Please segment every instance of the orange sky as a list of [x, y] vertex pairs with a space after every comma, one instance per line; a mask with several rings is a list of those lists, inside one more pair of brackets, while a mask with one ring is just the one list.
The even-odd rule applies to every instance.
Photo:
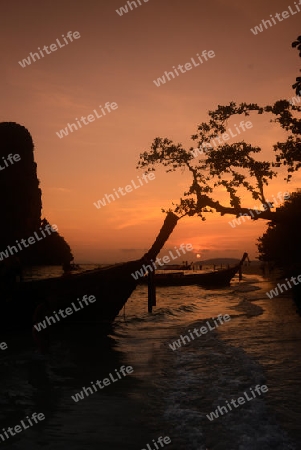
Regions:
[[[163, 168], [156, 171], [156, 179], [98, 210], [92, 203], [143, 175], [136, 167], [140, 152], [148, 150], [155, 136], [166, 137], [189, 146], [193, 145], [190, 136], [196, 132], [197, 125], [208, 118], [207, 111], [230, 102], [254, 102], [263, 105], [295, 95], [291, 87], [298, 75], [300, 63], [297, 50], [291, 48], [291, 43], [300, 33], [301, 12], [254, 36], [249, 30], [271, 15], [294, 7], [294, 2], [274, 1], [213, 0], [209, 2], [169, 0], [152, 0], [120, 17], [115, 10], [126, 4], [125, 0], [75, 2], [71, 1], [35, 1], [25, 2], [18, 0], [2, 6], [1, 23], [1, 121], [12, 121], [22, 124], [31, 132], [35, 145], [35, 155], [42, 192], [43, 214], [51, 223], [55, 223], [71, 247], [78, 262], [114, 262], [140, 257], [151, 244], [165, 219], [160, 208], [167, 208], [182, 195], [189, 182], [187, 173], [164, 174]], [[248, 251], [252, 260], [256, 255], [255, 241], [267, 227], [265, 221], [247, 222], [234, 229], [227, 222], [235, 217], [210, 214], [206, 223], [197, 218], [187, 218], [180, 221], [165, 248], [190, 242], [204, 259], [218, 256], [240, 257], [243, 251]], [[268, 156], [281, 131], [262, 117], [251, 119], [254, 125], [243, 137], [247, 142], [262, 146]], [[216, 52], [214, 58], [158, 88], [152, 81], [179, 64], [184, 64], [204, 50]], [[61, 139], [55, 133], [77, 118], [91, 114], [107, 102], [116, 102], [119, 108]], [[18, 62], [37, 50], [62, 38], [68, 31], [79, 32], [80, 38], [24, 68]], [[268, 188], [267, 196], [294, 189], [300, 184], [297, 176], [295, 183], [288, 186], [280, 179]], [[252, 207], [257, 203], [250, 199], [245, 206]]]

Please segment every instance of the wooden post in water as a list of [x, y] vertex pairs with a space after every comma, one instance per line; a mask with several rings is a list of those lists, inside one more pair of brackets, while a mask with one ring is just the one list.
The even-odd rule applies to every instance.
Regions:
[[152, 305], [155, 306], [156, 306], [156, 292], [155, 275], [155, 269], [153, 272], [153, 279], [152, 290], [153, 288], [152, 293]]
[[148, 312], [151, 313], [152, 313], [152, 306], [156, 306], [156, 297], [155, 278], [155, 270], [148, 272]]
[[242, 279], [242, 265], [240, 265], [239, 270], [239, 281], [243, 280]]

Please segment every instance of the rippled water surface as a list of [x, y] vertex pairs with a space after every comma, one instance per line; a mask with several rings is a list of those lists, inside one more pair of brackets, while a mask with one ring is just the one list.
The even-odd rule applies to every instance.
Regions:
[[[1, 354], [1, 428], [18, 425], [22, 419], [33, 412], [43, 412], [46, 418], [43, 422], [8, 439], [2, 446], [18, 450], [35, 449], [144, 449], [147, 443], [153, 449], [152, 439], [169, 436], [172, 443], [165, 446], [169, 449], [208, 450], [236, 450], [301, 449], [300, 404], [300, 355], [301, 321], [290, 298], [269, 299], [264, 293], [274, 286], [260, 277], [247, 275], [240, 284], [236, 279], [229, 288], [218, 290], [205, 290], [196, 286], [157, 288], [157, 304], [152, 314], [147, 314], [147, 286], [138, 286], [115, 322], [109, 335], [104, 338], [95, 330], [63, 331], [52, 340], [50, 357], [46, 361], [36, 360], [30, 335], [6, 335], [5, 339], [9, 348]], [[70, 397], [97, 380], [101, 380], [123, 365], [133, 367], [133, 373], [77, 402]], [[217, 408], [239, 397], [257, 385], [267, 385], [269, 391], [211, 421], [206, 417]], [[199, 328], [219, 315], [230, 314], [230, 321], [174, 350], [169, 345], [195, 328]]]

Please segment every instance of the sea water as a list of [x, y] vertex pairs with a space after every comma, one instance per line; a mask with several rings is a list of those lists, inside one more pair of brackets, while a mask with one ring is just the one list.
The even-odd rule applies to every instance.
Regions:
[[[74, 332], [67, 331], [52, 341], [50, 355], [44, 362], [34, 358], [34, 348], [30, 333], [4, 336], [9, 348], [2, 354], [0, 429], [12, 426], [25, 416], [35, 412], [44, 414], [46, 418], [42, 423], [10, 438], [10, 448], [18, 450], [54, 449], [93, 450], [138, 449], [156, 450], [154, 444], [160, 436], [169, 436], [172, 442], [163, 448], [182, 450], [288, 450], [301, 448], [300, 406], [301, 402], [300, 384], [301, 362], [300, 354], [301, 322], [290, 297], [270, 299], [264, 294], [274, 286], [259, 276], [247, 275], [240, 284], [236, 277], [228, 288], [216, 290], [206, 290], [197, 286], [157, 287], [157, 304], [150, 315], [147, 311], [147, 286], [138, 286], [115, 321], [107, 338], [80, 328]], [[124, 366], [133, 366], [133, 373], [100, 391], [86, 397], [78, 403], [70, 397], [96, 379], [100, 380]], [[268, 385], [268, 392], [210, 422], [207, 416], [219, 406], [237, 398], [257, 385]], [[220, 314], [230, 316], [231, 320], [183, 345], [175, 351], [168, 345], [195, 328], [200, 328]]]

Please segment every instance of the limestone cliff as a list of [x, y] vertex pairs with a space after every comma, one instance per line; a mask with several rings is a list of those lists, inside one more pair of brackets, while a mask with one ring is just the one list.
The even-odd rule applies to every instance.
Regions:
[[[34, 145], [31, 135], [25, 127], [13, 122], [1, 122], [0, 127], [0, 197], [1, 201], [0, 252], [11, 246], [16, 244], [16, 240], [26, 239], [38, 231], [42, 225], [47, 223], [46, 219], [41, 220], [42, 203], [41, 198], [42, 194], [37, 176], [37, 165], [34, 161]], [[32, 245], [27, 249], [20, 250], [16, 254], [23, 264], [60, 264], [64, 261], [70, 261], [73, 257], [69, 246], [64, 239], [57, 232], [52, 235]]]

